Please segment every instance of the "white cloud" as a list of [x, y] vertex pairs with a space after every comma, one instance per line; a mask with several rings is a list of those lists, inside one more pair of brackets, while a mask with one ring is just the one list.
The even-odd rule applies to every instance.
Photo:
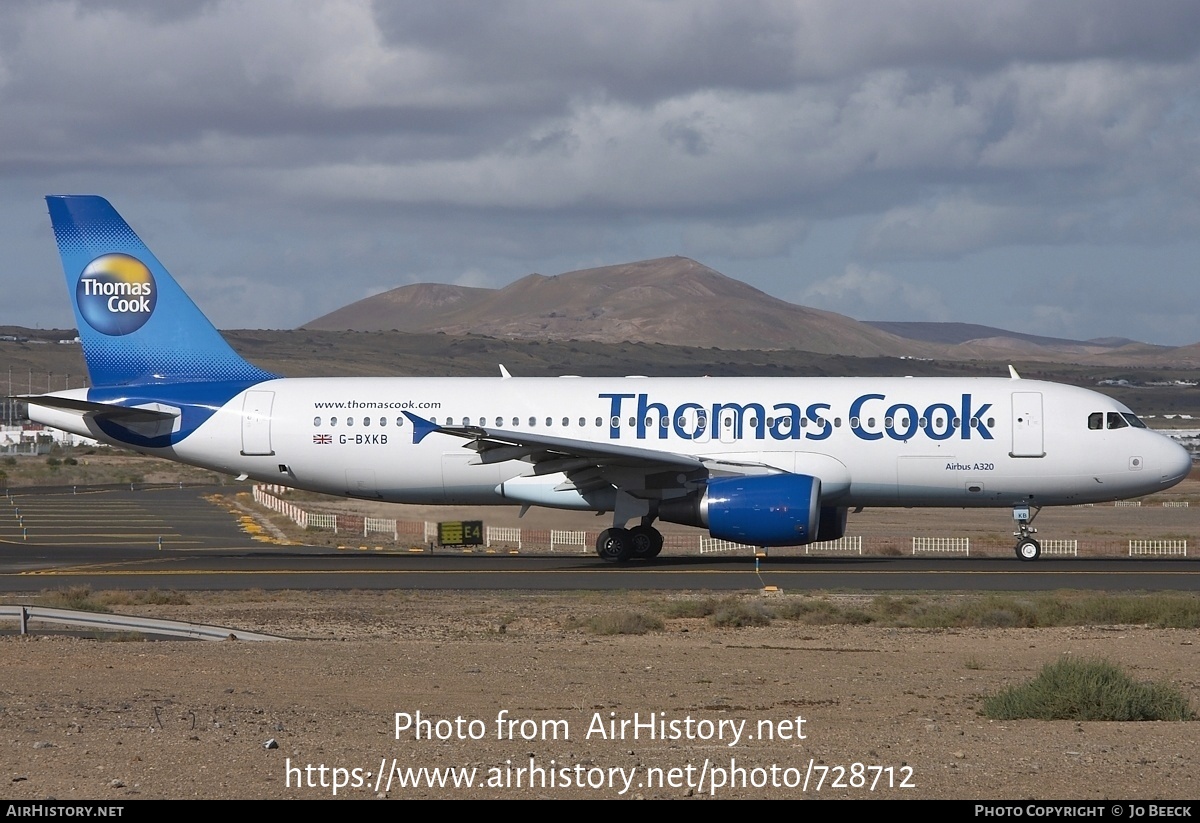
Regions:
[[[9, 199], [33, 203], [48, 190], [109, 193], [135, 224], [191, 217], [179, 230], [186, 252], [223, 248], [229, 263], [208, 273], [287, 283], [315, 309], [390, 281], [488, 276], [497, 286], [523, 273], [677, 253], [754, 263], [759, 288], [786, 293], [800, 256], [847, 279], [824, 299], [869, 302], [871, 291], [852, 283], [890, 263], [956, 260], [969, 280], [982, 258], [1012, 248], [1025, 255], [1008, 275], [1018, 291], [1045, 265], [1046, 249], [1110, 244], [1179, 250], [1166, 266], [1107, 275], [1155, 277], [1166, 291], [1191, 275], [1196, 249], [1200, 89], [1200, 7], [1191, 0], [1162, 0], [1152, 10], [1118, 0], [995, 3], [971, 0], [783, 1], [631, 0], [584, 4], [299, 0], [286, 7], [243, 0], [158, 3], [53, 1], [0, 3], [0, 181]], [[819, 249], [823, 227], [842, 220], [868, 226], [858, 241]], [[42, 264], [1, 220], [0, 238], [20, 273]], [[941, 273], [919, 276], [962, 315], [957, 278]], [[879, 282], [905, 311], [927, 316], [930, 308], [894, 283]], [[252, 305], [235, 301], [222, 306], [233, 324], [250, 324]], [[16, 310], [0, 305], [0, 322], [19, 322]], [[24, 214], [17, 205], [0, 206], [5, 218]], [[1108, 310], [1115, 326], [1134, 317]]]
[[495, 288], [497, 287], [492, 276], [487, 272], [477, 268], [471, 268], [464, 271], [452, 281], [454, 285], [477, 288]]
[[841, 274], [812, 284], [803, 291], [798, 301], [803, 304], [838, 312], [859, 319], [894, 319], [901, 315], [912, 319], [942, 321], [950, 319], [952, 315], [942, 296], [936, 289], [903, 281], [887, 272], [851, 265]]
[[682, 252], [685, 256], [701, 259], [708, 257], [717, 257], [735, 259], [754, 259], [786, 256], [796, 244], [802, 242], [808, 231], [808, 224], [806, 220], [781, 216], [782, 217], [744, 224], [729, 222], [718, 223], [697, 221], [686, 224], [681, 234]]
[[1020, 241], [1047, 240], [1054, 238], [1044, 210], [982, 203], [962, 197], [949, 196], [937, 200], [898, 207], [887, 211], [865, 232], [860, 244], [860, 252], [866, 259], [877, 259], [957, 257], [984, 248]]

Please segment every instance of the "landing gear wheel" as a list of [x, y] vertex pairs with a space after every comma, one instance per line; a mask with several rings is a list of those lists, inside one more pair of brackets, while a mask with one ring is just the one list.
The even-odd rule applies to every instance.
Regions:
[[627, 561], [633, 556], [634, 548], [634, 543], [628, 530], [621, 528], [613, 528], [602, 531], [596, 540], [596, 551], [598, 556], [607, 562], [618, 563]]
[[1023, 561], [1033, 561], [1038, 559], [1040, 555], [1040, 545], [1038, 541], [1032, 538], [1026, 538], [1019, 541], [1015, 548], [1015, 552], [1018, 558]]
[[651, 526], [640, 525], [628, 530], [633, 549], [632, 556], [639, 559], [652, 559], [660, 553], [663, 547], [663, 536], [659, 531]]
[[1028, 562], [1038, 560], [1041, 550], [1039, 542], [1030, 535], [1037, 533], [1037, 529], [1031, 525], [1042, 507], [1031, 504], [1022, 503], [1013, 506], [1013, 518], [1017, 525], [1017, 531], [1013, 534], [1018, 538], [1014, 550], [1019, 560]]

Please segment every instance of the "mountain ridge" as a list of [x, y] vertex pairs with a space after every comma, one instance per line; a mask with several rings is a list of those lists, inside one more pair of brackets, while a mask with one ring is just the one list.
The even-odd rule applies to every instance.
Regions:
[[861, 321], [832, 312], [798, 305], [773, 296], [689, 258], [674, 256], [547, 275], [532, 273], [498, 289], [429, 283], [406, 285], [362, 299], [306, 323], [301, 329], [329, 331], [396, 331], [416, 333], [474, 334], [505, 339], [578, 340], [606, 343], [639, 342], [736, 350], [796, 350], [864, 357], [880, 356], [963, 359], [1088, 357], [1110, 354], [1139, 357], [1171, 349], [1114, 337], [1088, 341], [1016, 332], [978, 324], [882, 321]]

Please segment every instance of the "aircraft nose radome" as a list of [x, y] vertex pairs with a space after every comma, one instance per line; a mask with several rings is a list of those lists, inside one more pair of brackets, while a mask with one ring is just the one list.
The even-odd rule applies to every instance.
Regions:
[[1174, 485], [1188, 476], [1192, 469], [1193, 463], [1190, 453], [1182, 446], [1174, 441], [1168, 439], [1165, 446], [1162, 462], [1163, 483], [1167, 485]]

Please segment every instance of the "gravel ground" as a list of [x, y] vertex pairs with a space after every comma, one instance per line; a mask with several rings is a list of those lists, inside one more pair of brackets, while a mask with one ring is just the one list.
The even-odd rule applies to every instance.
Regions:
[[[118, 610], [281, 634], [296, 640], [278, 643], [99, 640], [68, 636], [0, 637], [0, 736], [6, 797], [13, 799], [260, 798], [331, 797], [336, 775], [338, 797], [641, 798], [729, 797], [1047, 799], [1200, 799], [1200, 726], [1194, 723], [991, 722], [980, 714], [983, 697], [1034, 676], [1043, 665], [1066, 655], [1117, 662], [1138, 679], [1173, 683], [1200, 707], [1197, 631], [1124, 626], [1047, 629], [935, 630], [809, 626], [779, 621], [762, 628], [718, 629], [702, 619], [666, 619], [664, 629], [643, 635], [595, 636], [576, 626], [586, 617], [655, 606], [650, 596], [629, 594], [325, 593], [188, 594], [190, 604]], [[419, 768], [474, 770], [475, 787], [401, 787], [400, 777]], [[610, 735], [609, 721], [649, 720], [666, 721], [667, 740], [641, 732]], [[423, 738], [395, 729], [397, 712], [415, 719], [419, 711]], [[382, 764], [394, 779], [375, 784]]]

